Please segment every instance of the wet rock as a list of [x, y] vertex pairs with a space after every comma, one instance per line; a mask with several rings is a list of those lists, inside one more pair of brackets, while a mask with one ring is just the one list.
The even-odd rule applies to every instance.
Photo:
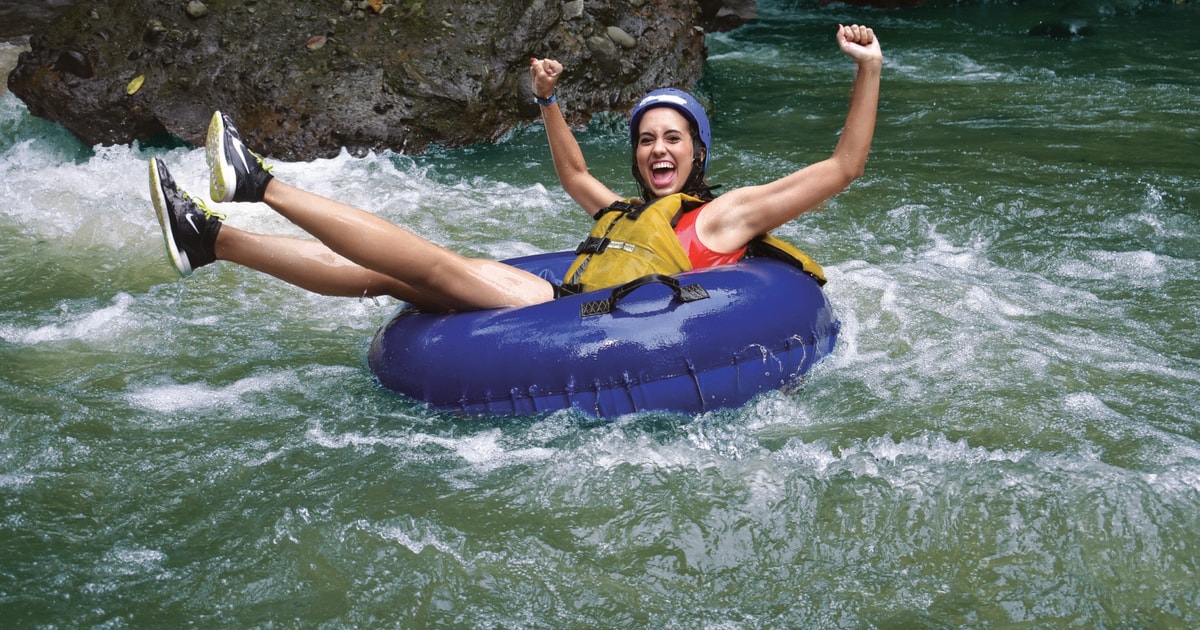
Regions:
[[718, 32], [731, 30], [757, 19], [757, 7], [756, 0], [698, 0], [700, 15], [699, 25], [710, 31]]
[[611, 40], [622, 48], [627, 49], [632, 49], [637, 47], [637, 40], [620, 28], [615, 26], [611, 26], [606, 29], [607, 35]]
[[606, 36], [596, 35], [587, 39], [586, 42], [587, 47], [602, 70], [607, 74], [613, 74], [619, 72], [621, 60], [621, 54], [615, 42]]
[[1063, 40], [1069, 40], [1089, 36], [1094, 33], [1092, 27], [1083, 21], [1043, 21], [1029, 29], [1028, 34], [1032, 36]]
[[84, 54], [75, 50], [65, 50], [59, 56], [54, 66], [55, 70], [82, 78], [89, 78], [93, 77], [95, 73], [93, 65], [90, 59]]
[[[567, 69], [558, 91], [569, 121], [578, 125], [600, 111], [625, 111], [647, 90], [663, 86], [691, 87], [700, 76], [705, 52], [702, 26], [709, 28], [697, 3], [672, 0], [424, 0], [372, 3], [368, 0], [269, 0], [166, 2], [159, 0], [110, 0], [104, 3], [82, 2], [64, 8], [60, 17], [40, 25], [7, 82], [34, 114], [60, 123], [88, 144], [123, 144], [168, 132], [199, 146], [214, 108], [231, 113], [250, 146], [281, 159], [309, 159], [336, 154], [343, 146], [358, 154], [372, 150], [420, 151], [431, 144], [454, 146], [491, 140], [539, 116], [528, 91], [528, 59], [535, 56], [559, 58]], [[132, 77], [145, 77], [133, 98], [126, 92]]]
[[315, 35], [308, 39], [305, 45], [308, 50], [314, 51], [319, 50], [324, 47], [327, 42], [327, 37], [323, 35]]
[[209, 11], [207, 6], [199, 0], [192, 0], [187, 3], [186, 10], [188, 16], [194, 19], [198, 19], [207, 16]]

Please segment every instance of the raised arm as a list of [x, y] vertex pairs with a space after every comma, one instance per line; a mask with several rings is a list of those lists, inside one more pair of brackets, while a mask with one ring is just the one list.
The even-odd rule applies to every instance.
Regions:
[[[581, 150], [564, 118], [557, 102], [540, 105], [557, 177], [565, 191], [590, 215], [595, 215], [599, 210], [622, 198], [589, 173]], [[531, 59], [532, 88], [535, 96], [544, 100], [553, 96], [555, 86], [564, 69], [559, 62], [549, 59]]]
[[838, 27], [837, 38], [840, 49], [858, 65], [846, 123], [832, 156], [770, 183], [733, 190], [719, 197], [707, 206], [697, 221], [697, 230], [702, 243], [717, 251], [734, 251], [755, 237], [780, 226], [817, 206], [844, 189], [863, 173], [873, 137], [878, 105], [882, 55], [879, 43], [871, 28], [856, 25]]

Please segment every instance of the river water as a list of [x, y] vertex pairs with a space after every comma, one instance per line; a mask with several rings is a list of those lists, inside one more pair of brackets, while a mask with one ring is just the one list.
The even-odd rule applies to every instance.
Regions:
[[[1197, 5], [1162, 3], [1128, 13], [1084, 3], [1071, 12], [992, 6], [879, 12], [763, 4], [759, 23], [709, 38], [710, 58], [702, 88], [714, 105], [713, 181], [730, 186], [766, 181], [829, 154], [844, 116], [852, 69], [832, 41], [836, 22], [871, 22], [887, 56], [878, 132], [866, 176], [824, 208], [778, 231], [827, 265], [829, 294], [843, 326], [838, 346], [795, 393], [763, 395], [739, 410], [692, 416], [644, 414], [599, 423], [570, 412], [514, 419], [463, 419], [435, 412], [376, 387], [364, 362], [369, 339], [396, 303], [318, 297], [225, 263], [178, 281], [166, 263], [146, 184], [146, 159], [161, 155], [185, 187], [201, 192], [206, 181], [202, 150], [177, 145], [85, 148], [59, 127], [34, 118], [10, 93], [0, 98], [0, 618], [15, 627], [675, 627], [679, 628], [1048, 627], [1168, 628], [1200, 626], [1200, 168], [1200, 34]], [[283, 178], [367, 208], [470, 255], [505, 257], [573, 247], [588, 224], [556, 184], [539, 126], [489, 145], [410, 156], [383, 154], [276, 165]], [[621, 119], [605, 117], [580, 134], [594, 172], [620, 190], [632, 191]], [[263, 206], [229, 205], [230, 224], [273, 233], [297, 233]], [[1026, 35], [1039, 19], [1086, 19], [1094, 34], [1070, 42]]]

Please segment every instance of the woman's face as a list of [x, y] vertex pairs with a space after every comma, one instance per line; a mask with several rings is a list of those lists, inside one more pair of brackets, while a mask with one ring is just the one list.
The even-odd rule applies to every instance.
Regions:
[[680, 192], [688, 178], [692, 168], [693, 146], [689, 122], [682, 114], [670, 107], [656, 107], [645, 112], [641, 118], [635, 149], [635, 158], [638, 170], [649, 191], [656, 198]]

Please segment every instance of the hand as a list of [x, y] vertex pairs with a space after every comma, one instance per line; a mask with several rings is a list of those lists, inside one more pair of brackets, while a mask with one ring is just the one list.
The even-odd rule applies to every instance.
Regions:
[[882, 54], [878, 39], [876, 38], [872, 29], [866, 26], [854, 25], [849, 26], [839, 25], [837, 39], [840, 49], [860, 65], [873, 62], [882, 65]]
[[563, 71], [563, 65], [556, 60], [532, 58], [530, 70], [532, 81], [531, 87], [534, 95], [541, 98], [548, 98], [554, 94], [556, 84]]

